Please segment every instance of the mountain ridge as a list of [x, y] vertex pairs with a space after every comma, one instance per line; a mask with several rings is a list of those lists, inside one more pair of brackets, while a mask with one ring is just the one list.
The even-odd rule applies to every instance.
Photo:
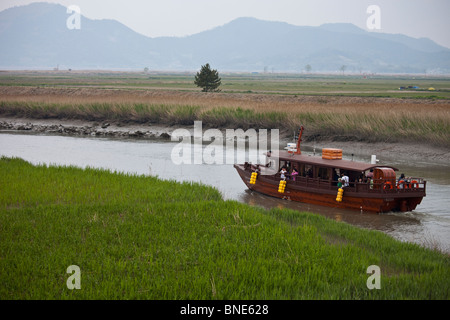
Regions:
[[184, 37], [147, 37], [112, 19], [93, 20], [82, 16], [80, 30], [71, 30], [66, 27], [68, 17], [67, 8], [58, 4], [34, 3], [29, 5], [10, 8], [0, 12], [0, 42], [4, 50], [0, 50], [0, 68], [6, 69], [41, 68], [52, 68], [58, 65], [62, 68], [83, 69], [142, 69], [177, 71], [196, 70], [207, 61], [215, 68], [226, 71], [261, 71], [269, 69], [279, 72], [304, 72], [305, 66], [310, 65], [313, 72], [338, 72], [344, 64], [348, 72], [387, 73], [450, 73], [450, 49], [440, 46], [428, 38], [417, 39], [406, 36], [367, 31], [349, 23], [330, 23], [316, 27], [291, 25], [285, 22], [260, 20], [252, 17], [242, 17], [220, 26]]

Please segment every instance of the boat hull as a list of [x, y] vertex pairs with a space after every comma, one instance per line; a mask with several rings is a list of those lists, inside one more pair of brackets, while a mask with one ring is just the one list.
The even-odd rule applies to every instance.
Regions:
[[240, 165], [234, 165], [241, 178], [249, 189], [266, 195], [282, 199], [336, 208], [359, 210], [365, 212], [381, 213], [393, 211], [399, 211], [404, 212], [414, 210], [418, 204], [420, 204], [424, 195], [420, 193], [401, 194], [397, 193], [369, 192], [353, 192], [344, 190], [343, 200], [339, 202], [336, 201], [338, 187], [328, 187], [306, 186], [299, 183], [295, 183], [288, 181], [284, 192], [280, 193], [278, 190], [280, 180], [272, 176], [259, 176], [254, 184], [250, 183], [251, 172], [245, 169]]

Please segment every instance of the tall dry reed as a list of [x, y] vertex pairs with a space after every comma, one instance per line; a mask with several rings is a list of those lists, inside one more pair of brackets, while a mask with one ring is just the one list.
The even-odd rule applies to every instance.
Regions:
[[306, 138], [310, 135], [316, 137], [366, 141], [415, 141], [445, 146], [450, 144], [450, 103], [445, 100], [438, 101], [386, 98], [297, 96], [279, 95], [219, 93], [208, 93], [155, 90], [121, 90], [89, 89], [15, 88], [0, 97], [0, 114], [33, 118], [58, 118], [97, 121], [118, 121], [140, 123], [156, 123], [172, 125], [190, 125], [195, 120], [202, 120], [206, 126], [222, 128], [231, 127], [252, 128], [276, 128], [291, 131], [303, 125], [308, 129]]

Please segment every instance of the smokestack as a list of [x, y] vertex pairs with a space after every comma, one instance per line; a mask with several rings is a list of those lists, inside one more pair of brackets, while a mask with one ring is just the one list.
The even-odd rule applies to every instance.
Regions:
[[371, 164], [376, 164], [378, 160], [376, 159], [376, 155], [372, 155], [371, 158]]

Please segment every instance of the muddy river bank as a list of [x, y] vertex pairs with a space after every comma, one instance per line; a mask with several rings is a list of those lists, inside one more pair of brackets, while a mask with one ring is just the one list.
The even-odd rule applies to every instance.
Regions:
[[[160, 139], [170, 141], [173, 131], [180, 128], [188, 130], [193, 135], [193, 125], [189, 126], [168, 126], [152, 124], [132, 124], [116, 122], [100, 122], [81, 120], [45, 119], [33, 119], [9, 117], [0, 117], [0, 130], [22, 131], [43, 134], [55, 134], [71, 136], [94, 137]], [[304, 141], [303, 146], [310, 147], [313, 152], [319, 152], [323, 148], [341, 148], [348, 154], [369, 156], [374, 154], [381, 158], [393, 159], [400, 158], [408, 162], [421, 162], [425, 161], [440, 164], [446, 164], [450, 163], [450, 148], [410, 142], [406, 143], [394, 143], [387, 141], [367, 144], [369, 143], [354, 141], [338, 141], [322, 140], [320, 141]], [[286, 132], [280, 132], [280, 145], [284, 145], [289, 142], [293, 142], [294, 133]]]

